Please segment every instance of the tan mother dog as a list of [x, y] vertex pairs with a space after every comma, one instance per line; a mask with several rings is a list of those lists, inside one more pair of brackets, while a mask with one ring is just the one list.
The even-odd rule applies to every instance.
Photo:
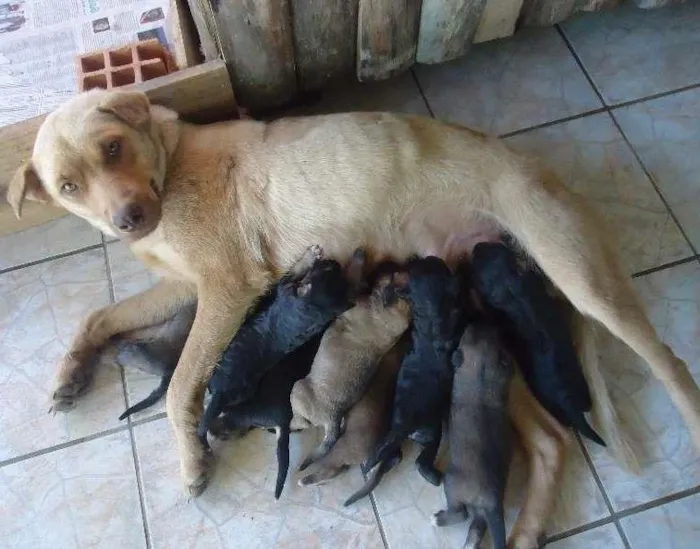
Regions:
[[[7, 198], [19, 214], [24, 199], [56, 202], [108, 233], [126, 239], [136, 255], [166, 278], [148, 291], [90, 314], [60, 366], [54, 400], [55, 409], [69, 408], [90, 380], [97, 350], [116, 334], [164, 321], [184, 304], [198, 298], [196, 318], [168, 392], [167, 408], [178, 442], [182, 478], [190, 494], [198, 495], [206, 484], [210, 461], [196, 435], [206, 382], [223, 348], [230, 340], [256, 296], [300, 256], [309, 244], [321, 244], [327, 255], [346, 262], [358, 246], [364, 246], [378, 257], [433, 253], [450, 260], [469, 250], [476, 237], [490, 237], [503, 228], [511, 233], [580, 312], [599, 321], [647, 361], [683, 415], [695, 443], [700, 449], [700, 393], [686, 367], [658, 337], [644, 314], [599, 220], [552, 176], [541, 172], [533, 163], [509, 151], [502, 143], [458, 126], [419, 117], [375, 113], [335, 115], [281, 120], [270, 124], [238, 121], [198, 127], [179, 122], [175, 112], [152, 105], [142, 93], [93, 91], [77, 97], [47, 117], [38, 134], [32, 158], [12, 180]], [[524, 414], [519, 432], [534, 457], [555, 455], [551, 467], [561, 463], [561, 444], [552, 427]], [[532, 522], [519, 518], [511, 538], [511, 547], [531, 547], [549, 510], [540, 508]], [[524, 509], [538, 507], [529, 498], [552, 484], [550, 476], [530, 491]]]

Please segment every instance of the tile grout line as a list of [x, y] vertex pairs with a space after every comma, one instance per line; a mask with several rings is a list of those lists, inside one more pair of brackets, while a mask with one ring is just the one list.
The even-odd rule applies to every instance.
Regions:
[[591, 116], [607, 112], [607, 108], [603, 107], [599, 107], [597, 108], [561, 118], [518, 129], [498, 135], [499, 139], [505, 139], [537, 130], [546, 128]]
[[436, 118], [433, 109], [432, 109], [416, 74], [413, 67], [409, 69], [414, 81], [423, 100], [426, 107], [431, 118]]
[[36, 260], [23, 263], [10, 267], [0, 269], [0, 275], [49, 262], [66, 258], [85, 252], [97, 250], [103, 247], [103, 243], [100, 243], [53, 255]]
[[[695, 255], [699, 252], [694, 246], [660, 189], [656, 181], [647, 167], [636, 149], [629, 140], [615, 116], [611, 108], [606, 102], [602, 94], [566, 35], [559, 25], [554, 25], [557, 31], [569, 50], [575, 61], [601, 102], [605, 106], [605, 110], [639, 165], [652, 185], [662, 202], [668, 213], [692, 251]], [[679, 91], [675, 91], [667, 94], [679, 93]], [[694, 87], [700, 86], [699, 84]]]
[[615, 110], [645, 102], [663, 98], [673, 95], [700, 88], [700, 83], [695, 83], [670, 90], [656, 93], [651, 95], [624, 101], [609, 106], [609, 110]]
[[58, 451], [75, 446], [80, 444], [109, 436], [113, 434], [122, 432], [128, 430], [128, 426], [124, 425], [119, 426], [64, 442], [7, 459], [0, 462], [0, 468], [11, 465]]
[[637, 278], [645, 276], [676, 267], [691, 263], [700, 260], [700, 255], [695, 254], [686, 258], [673, 261], [666, 263], [662, 265], [643, 270], [632, 274], [630, 278]]
[[[369, 493], [369, 497], [373, 510], [375, 518], [383, 545], [385, 549], [390, 549], [387, 536], [385, 531], [374, 495], [374, 491]], [[363, 465], [360, 465], [360, 470], [363, 480], [367, 483], [367, 473]]]
[[685, 240], [694, 254], [697, 255], [698, 251], [682, 226], [675, 214], [673, 210], [661, 191], [655, 179], [641, 158], [637, 151], [633, 146], [614, 115], [611, 111], [607, 112], [614, 125], [620, 133], [623, 139], [632, 152], [635, 158], [641, 167], [650, 182], [656, 191], [663, 204]]
[[[137, 490], [142, 518], [142, 525], [144, 537], [146, 545], [146, 549], [151, 549], [152, 545], [149, 526], [148, 525], [144, 495], [139, 462], [132, 422], [130, 416], [127, 419], [127, 425], [132, 453]], [[103, 235], [101, 235], [109, 293], [110, 305], [115, 303], [114, 285], [110, 261], [106, 241]], [[122, 386], [124, 404], [127, 408], [129, 404], [125, 370], [120, 364], [119, 366], [120, 375]]]

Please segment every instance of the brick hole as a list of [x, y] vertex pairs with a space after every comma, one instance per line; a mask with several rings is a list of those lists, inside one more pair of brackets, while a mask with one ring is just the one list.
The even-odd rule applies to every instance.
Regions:
[[163, 46], [155, 39], [146, 41], [136, 44], [137, 55], [140, 61], [144, 61], [154, 59], [163, 59]]
[[81, 72], [88, 73], [103, 70], [105, 67], [105, 63], [104, 54], [101, 52], [86, 56], [80, 58], [80, 64]]
[[143, 81], [150, 80], [167, 74], [167, 70], [164, 63], [161, 59], [152, 59], [147, 62], [142, 64], [141, 69], [142, 77]]
[[104, 72], [99, 74], [89, 75], [85, 75], [83, 78], [83, 85], [82, 87], [83, 91], [87, 91], [91, 89], [98, 88], [107, 89], [107, 76]]
[[133, 66], [129, 66], [112, 72], [112, 86], [115, 87], [125, 86], [134, 83], [136, 79], [135, 75], [135, 71]]
[[126, 65], [129, 65], [133, 63], [133, 55], [131, 46], [127, 46], [110, 52], [108, 54], [109, 58], [110, 66], [115, 67]]

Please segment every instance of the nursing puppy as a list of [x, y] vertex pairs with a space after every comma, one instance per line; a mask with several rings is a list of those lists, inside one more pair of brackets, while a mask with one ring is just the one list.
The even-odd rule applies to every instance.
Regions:
[[533, 394], [552, 415], [565, 426], [572, 426], [582, 434], [596, 443], [604, 445], [603, 440], [587, 422], [584, 413], [590, 411], [592, 404], [591, 395], [575, 348], [570, 323], [557, 299], [549, 294], [543, 276], [531, 269], [519, 269], [516, 252], [502, 243], [481, 243], [474, 247], [471, 269], [473, 284], [482, 299], [508, 331], [516, 359]]
[[[396, 378], [403, 357], [410, 343], [408, 335], [404, 334], [392, 348], [384, 355], [369, 383], [364, 396], [351, 408], [347, 414], [343, 433], [327, 455], [320, 459], [317, 463], [318, 468], [312, 473], [300, 479], [299, 485], [311, 485], [320, 484], [334, 478], [352, 466], [361, 465], [388, 430]], [[347, 506], [367, 495], [377, 486], [384, 474], [400, 460], [401, 456], [399, 451], [376, 467], [365, 485], [343, 504]]]
[[115, 343], [116, 351], [115, 359], [119, 366], [136, 368], [147, 373], [160, 376], [161, 380], [157, 388], [145, 398], [125, 410], [118, 418], [122, 420], [135, 413], [144, 410], [158, 402], [166, 393], [171, 379], [194, 321], [196, 310], [196, 304], [190, 304], [185, 306], [170, 319], [159, 325], [125, 334]]
[[289, 467], [289, 454], [290, 426], [293, 416], [290, 394], [295, 383], [308, 374], [321, 340], [321, 335], [319, 334], [286, 356], [265, 374], [261, 380], [256, 393], [251, 399], [237, 405], [225, 406], [223, 415], [213, 420], [210, 427], [212, 435], [223, 439], [233, 432], [245, 431], [252, 427], [259, 427], [277, 430], [277, 451], [278, 471], [274, 498], [279, 499], [285, 483]]
[[381, 265], [371, 295], [360, 300], [355, 306], [338, 317], [325, 332], [308, 376], [296, 383], [292, 391], [292, 401], [295, 414], [315, 426], [323, 426], [325, 433], [324, 439], [318, 448], [312, 452], [302, 464], [299, 470], [304, 470], [312, 463], [327, 455], [340, 436], [342, 420], [348, 410], [360, 399], [380, 360], [389, 351], [408, 328], [410, 320], [410, 307], [405, 300], [397, 299], [393, 291], [394, 278], [400, 268], [394, 262]]
[[449, 425], [450, 463], [444, 477], [447, 508], [434, 514], [432, 522], [439, 527], [464, 521], [472, 514], [473, 520], [469, 528], [465, 548], [477, 549], [485, 533], [487, 525], [492, 537], [495, 549], [506, 549], [506, 538], [503, 511], [503, 501], [512, 453], [512, 434], [508, 412], [509, 390], [514, 370], [512, 358], [504, 348], [496, 328], [479, 320], [467, 327], [453, 356], [454, 374]]
[[397, 288], [397, 294], [409, 301], [413, 318], [413, 324], [411, 332], [412, 348], [404, 358], [399, 372], [393, 406], [392, 424], [389, 432], [364, 464], [368, 469], [387, 459], [399, 449], [403, 440], [408, 436], [425, 447], [416, 461], [420, 473], [429, 482], [435, 485], [440, 483], [441, 475], [434, 465], [440, 442], [443, 422], [448, 408], [452, 379], [451, 355], [456, 345], [456, 332], [461, 314], [459, 281], [442, 260], [436, 257], [428, 257], [421, 259], [412, 259], [407, 263], [408, 283], [405, 288]]
[[[282, 358], [308, 341], [315, 335], [323, 331], [332, 320], [351, 306], [349, 299], [349, 285], [342, 268], [338, 262], [320, 258], [321, 250], [317, 246], [308, 249], [299, 262], [257, 303], [225, 351], [209, 382], [209, 387], [212, 397], [201, 419], [198, 431], [199, 436], [204, 444], [210, 422], [222, 412], [225, 406], [234, 406], [253, 397], [264, 374], [277, 364]], [[351, 266], [364, 260], [362, 253], [356, 253], [351, 262]]]

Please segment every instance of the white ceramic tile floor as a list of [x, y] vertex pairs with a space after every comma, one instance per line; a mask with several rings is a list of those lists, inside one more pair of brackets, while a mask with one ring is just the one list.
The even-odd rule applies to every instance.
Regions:
[[[47, 414], [53, 370], [81, 319], [92, 309], [144, 289], [155, 281], [118, 242], [102, 247], [99, 235], [80, 220], [65, 218], [51, 224], [0, 239], [0, 499], [0, 548], [153, 548], [196, 547], [435, 548], [462, 547], [465, 527], [434, 530], [427, 518], [444, 503], [441, 491], [423, 483], [409, 458], [387, 477], [374, 498], [348, 510], [339, 503], [362, 482], [357, 470], [320, 488], [299, 489], [294, 472], [279, 503], [270, 495], [276, 472], [274, 437], [263, 431], [218, 447], [216, 477], [202, 499], [187, 503], [180, 490], [172, 433], [167, 420], [153, 416], [162, 406], [137, 417], [137, 424], [121, 424], [116, 420], [126, 403], [121, 374], [106, 361], [99, 365], [94, 386], [72, 413], [53, 417]], [[586, 114], [602, 105], [557, 29], [531, 30], [511, 39], [476, 47], [465, 59], [439, 67], [421, 67], [390, 82], [367, 86], [354, 86], [327, 97], [311, 111], [388, 110], [427, 114], [500, 133], [519, 132], [508, 140], [513, 147], [540, 155], [574, 190], [590, 198], [615, 229], [628, 271], [640, 275], [634, 280], [662, 337], [689, 363], [700, 380], [700, 263], [695, 253], [700, 243], [700, 226], [697, 221], [700, 88], [674, 93], [676, 89], [700, 83], [699, 2], [665, 10], [584, 15], [563, 25], [563, 32], [607, 103], [638, 101], [611, 111], [622, 133], [608, 113]], [[620, 470], [603, 450], [586, 444], [593, 468], [580, 448], [575, 448], [564, 481], [576, 483], [576, 508], [568, 517], [557, 511], [549, 528], [552, 549], [688, 549], [696, 547], [700, 526], [700, 459], [693, 450], [679, 416], [644, 365], [612, 341], [601, 352], [610, 385], [640, 457], [642, 472], [638, 478]], [[130, 403], [149, 392], [158, 379], [128, 371], [123, 378]], [[515, 461], [508, 497], [508, 521], [512, 524], [524, 479], [522, 459]], [[315, 434], [294, 435], [293, 467]], [[661, 98], [644, 99], [658, 93], [671, 93]]]

